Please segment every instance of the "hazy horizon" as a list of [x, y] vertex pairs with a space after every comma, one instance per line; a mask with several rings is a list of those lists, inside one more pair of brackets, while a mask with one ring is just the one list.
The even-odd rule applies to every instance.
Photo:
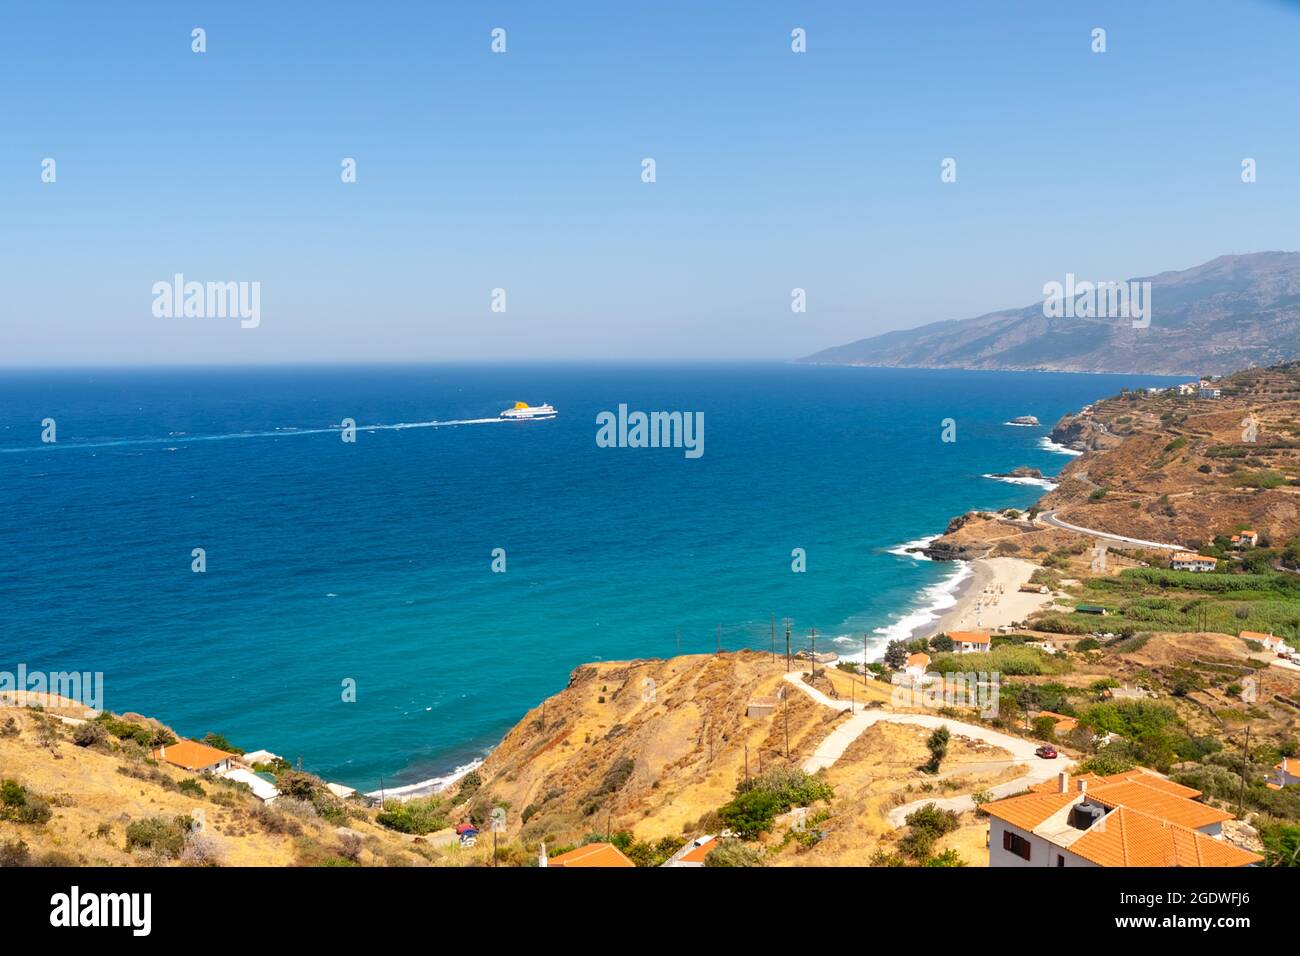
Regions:
[[[246, 7], [180, 11], [156, 2], [120, 11], [86, 3], [8, 11], [0, 40], [8, 144], [0, 158], [0, 233], [9, 251], [0, 368], [230, 366], [639, 361], [688, 362], [789, 361], [870, 335], [1024, 306], [1040, 298], [1043, 282], [1070, 273], [1118, 280], [1189, 268], [1219, 256], [1293, 247], [1300, 129], [1286, 121], [1300, 40], [1300, 4], [1257, 0], [1234, 7], [1162, 0], [1133, 9], [1113, 1], [1073, 10], [1017, 1], [988, 9], [944, 1], [896, 11], [853, 6], [701, 8], [682, 3], [613, 10], [589, 2], [545, 11], [504, 4], [362, 17], [348, 7], [296, 12]], [[258, 283], [259, 315], [253, 328], [231, 318], [157, 316], [155, 287], [179, 274], [196, 283]], [[1241, 182], [1244, 157], [1258, 162], [1258, 181]], [[956, 182], [940, 182], [941, 162], [956, 159]], [[806, 290], [807, 312], [791, 311], [794, 288]], [[806, 53], [791, 50], [793, 29], [806, 30]], [[506, 52], [491, 52], [495, 28], [505, 29]], [[192, 51], [193, 28], [205, 29], [205, 52]], [[643, 158], [655, 159], [655, 182], [642, 181]], [[1105, 29], [1106, 52], [1091, 50], [1095, 28]], [[506, 311], [491, 311], [495, 289], [505, 289]], [[356, 160], [356, 182], [341, 180], [346, 159]]]

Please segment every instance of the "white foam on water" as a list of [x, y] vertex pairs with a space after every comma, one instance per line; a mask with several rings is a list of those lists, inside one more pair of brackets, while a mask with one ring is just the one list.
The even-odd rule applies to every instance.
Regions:
[[917, 605], [891, 624], [875, 628], [873, 634], [878, 635], [877, 648], [881, 653], [890, 640], [907, 640], [916, 629], [939, 620], [943, 612], [957, 604], [957, 593], [965, 581], [975, 573], [969, 562], [956, 562], [957, 568], [943, 580], [922, 590], [915, 601]]
[[927, 547], [941, 535], [936, 534], [930, 536], [903, 543], [887, 549], [888, 553], [921, 561], [931, 561], [928, 556], [918, 550], [908, 550], [912, 549], [918, 549]]
[[1045, 478], [1037, 478], [1030, 476], [1014, 476], [990, 474], [985, 474], [981, 477], [1013, 484], [1038, 486], [1052, 491], [1058, 487], [1057, 483]]
[[445, 776], [431, 778], [412, 784], [373, 791], [365, 795], [378, 799], [382, 795], [384, 799], [396, 799], [403, 800], [436, 794], [441, 792], [483, 764], [484, 758], [479, 758], [458, 767]]
[[1046, 450], [1061, 454], [1065, 454], [1071, 456], [1079, 456], [1084, 453], [1053, 441], [1049, 437], [1045, 436], [1039, 440], [1039, 446]]

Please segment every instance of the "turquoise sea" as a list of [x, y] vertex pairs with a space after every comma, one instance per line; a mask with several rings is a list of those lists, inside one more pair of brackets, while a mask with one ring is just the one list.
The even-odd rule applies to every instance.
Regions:
[[[106, 707], [157, 716], [188, 736], [217, 730], [245, 749], [268, 748], [325, 777], [366, 789], [428, 781], [482, 756], [527, 709], [563, 687], [572, 668], [585, 661], [714, 650], [719, 624], [723, 649], [769, 646], [772, 618], [792, 617], [800, 647], [815, 627], [820, 647], [873, 656], [950, 591], [956, 567], [897, 554], [900, 545], [940, 532], [951, 517], [972, 508], [1027, 507], [1043, 490], [982, 477], [1026, 464], [1053, 475], [1069, 458], [1042, 443], [1059, 415], [1123, 388], [1168, 383], [1158, 377], [870, 369], [767, 364], [140, 369], [0, 371], [0, 670], [103, 672]], [[622, 404], [633, 410], [704, 412], [704, 455], [689, 459], [680, 448], [598, 448], [595, 416]], [[512, 424], [494, 418], [516, 400], [556, 405], [555, 420]], [[346, 417], [358, 422], [357, 442], [345, 444], [334, 427]], [[1032, 413], [1043, 428], [1010, 427], [1007, 419]], [[40, 441], [45, 418], [55, 419], [57, 443]], [[940, 441], [945, 418], [956, 420], [956, 442]], [[195, 547], [206, 551], [206, 572], [190, 570]], [[492, 552], [504, 548], [506, 573], [492, 572]], [[806, 572], [791, 571], [795, 548], [806, 552]], [[356, 681], [356, 702], [343, 701], [343, 681]]]

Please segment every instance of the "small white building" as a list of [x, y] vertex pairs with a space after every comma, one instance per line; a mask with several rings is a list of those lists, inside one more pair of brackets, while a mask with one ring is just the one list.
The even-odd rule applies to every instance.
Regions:
[[904, 672], [912, 681], [917, 682], [923, 680], [931, 660], [928, 654], [921, 652], [911, 654], [907, 659]]
[[241, 768], [233, 768], [220, 775], [226, 779], [245, 784], [249, 786], [255, 796], [264, 803], [271, 803], [281, 794], [273, 784], [251, 771]]
[[1253, 530], [1244, 530], [1231, 537], [1230, 543], [1233, 548], [1239, 550], [1258, 546], [1259, 534]]
[[991, 647], [990, 635], [986, 632], [975, 632], [953, 631], [946, 634], [954, 642], [954, 651], [958, 653], [987, 652]]
[[275, 761], [283, 759], [278, 755], [264, 749], [245, 752], [240, 758], [241, 762], [245, 763], [250, 766], [260, 763], [265, 764], [273, 764]]
[[1171, 569], [1198, 572], [1213, 572], [1217, 566], [1217, 561], [1214, 557], [1196, 554], [1191, 552], [1176, 552], [1171, 559]]
[[1282, 654], [1290, 648], [1282, 638], [1260, 632], [1243, 631], [1239, 633], [1239, 639], [1257, 642], [1262, 645], [1268, 650], [1276, 654]]

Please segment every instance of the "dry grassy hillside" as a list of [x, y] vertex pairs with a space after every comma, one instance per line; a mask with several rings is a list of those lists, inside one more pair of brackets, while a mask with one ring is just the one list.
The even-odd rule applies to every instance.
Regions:
[[1271, 369], [1253, 369], [1214, 383], [1223, 390], [1221, 399], [1207, 399], [1169, 394], [1128, 393], [1100, 402], [1057, 425], [1057, 437], [1083, 433], [1104, 435], [1097, 449], [1063, 468], [1060, 487], [1042, 500], [1042, 509], [1060, 509], [1060, 518], [1084, 526], [1146, 539], [1194, 544], [1249, 526], [1271, 541], [1284, 542], [1300, 532], [1300, 460], [1300, 365]]
[[[146, 750], [130, 741], [105, 740], [83, 747], [73, 742], [75, 727], [49, 712], [25, 707], [0, 707], [0, 781], [5, 781], [0, 810], [0, 864], [125, 866], [178, 864], [252, 866], [337, 865], [416, 865], [437, 859], [431, 850], [376, 825], [370, 809], [317, 794], [312, 800], [283, 798], [268, 808], [243, 787], [216, 778], [199, 778], [149, 759]], [[179, 821], [204, 820], [202, 836]], [[129, 715], [150, 727], [162, 727], [155, 721]]]

